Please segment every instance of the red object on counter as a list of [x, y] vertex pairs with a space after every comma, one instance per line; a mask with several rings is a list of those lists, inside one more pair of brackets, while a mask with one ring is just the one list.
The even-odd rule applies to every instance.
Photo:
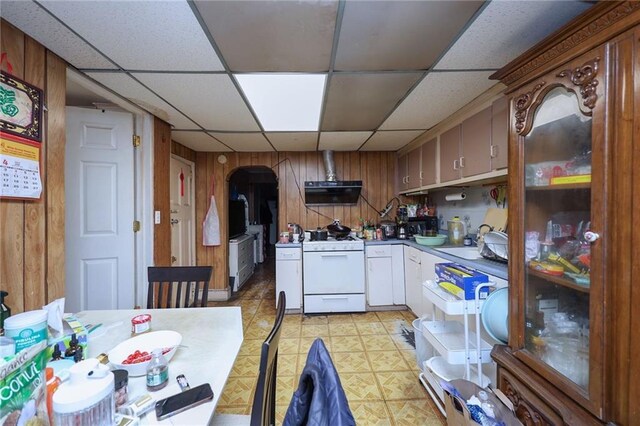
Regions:
[[151, 329], [151, 314], [142, 314], [133, 317], [131, 321], [132, 325], [132, 334], [138, 334], [146, 332]]

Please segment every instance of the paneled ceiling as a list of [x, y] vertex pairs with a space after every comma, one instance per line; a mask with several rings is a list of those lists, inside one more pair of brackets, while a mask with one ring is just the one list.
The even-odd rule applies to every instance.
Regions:
[[[21, 1], [3, 0], [0, 4], [0, 15], [94, 80], [173, 125], [173, 139], [198, 151], [231, 151], [398, 150], [494, 85], [488, 76], [593, 4], [589, 1], [375, 1], [345, 0], [217, 1], [206, 0], [184, 1]], [[251, 73], [309, 73], [326, 75], [317, 131], [265, 131], [239, 83], [236, 75]]]

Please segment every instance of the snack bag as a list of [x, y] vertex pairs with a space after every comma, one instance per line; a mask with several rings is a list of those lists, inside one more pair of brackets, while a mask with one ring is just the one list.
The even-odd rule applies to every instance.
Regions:
[[5, 426], [25, 425], [26, 426], [49, 425], [49, 420], [46, 403], [46, 386], [45, 375], [46, 357], [45, 350], [48, 342], [43, 341], [17, 353], [14, 357], [7, 360], [0, 368], [0, 425]]

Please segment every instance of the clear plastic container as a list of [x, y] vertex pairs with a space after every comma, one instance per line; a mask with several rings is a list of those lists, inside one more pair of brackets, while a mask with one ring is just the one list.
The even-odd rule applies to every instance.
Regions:
[[465, 226], [458, 216], [453, 216], [452, 220], [448, 221], [448, 232], [449, 244], [454, 245], [463, 245], [465, 234], [466, 236]]
[[152, 358], [147, 367], [146, 380], [148, 391], [156, 391], [165, 387], [168, 382], [168, 362], [162, 353], [162, 349], [154, 349], [152, 352]]
[[92, 358], [73, 365], [69, 370], [70, 380], [62, 383], [53, 395], [54, 425], [59, 426], [72, 426], [81, 425], [110, 426], [114, 425], [115, 419], [114, 376], [105, 365], [99, 364], [98, 359]]

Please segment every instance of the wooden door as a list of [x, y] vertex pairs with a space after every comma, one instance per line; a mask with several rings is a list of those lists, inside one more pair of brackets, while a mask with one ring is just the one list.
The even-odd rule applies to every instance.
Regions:
[[440, 135], [440, 182], [446, 182], [460, 179], [461, 176], [459, 164], [460, 156], [460, 148], [461, 128], [460, 124]]
[[408, 153], [407, 165], [408, 171], [407, 176], [407, 189], [416, 189], [422, 186], [420, 175], [421, 147], [419, 147], [412, 150]]
[[509, 107], [508, 97], [502, 97], [493, 102], [491, 109], [492, 114], [491, 123], [491, 170], [505, 169], [508, 165], [508, 141], [509, 119], [508, 115]]
[[462, 136], [460, 165], [462, 177], [473, 176], [491, 171], [491, 158], [490, 153], [491, 145], [492, 111], [491, 107], [488, 107], [462, 122]]
[[437, 138], [435, 138], [423, 144], [421, 148], [421, 172], [422, 186], [435, 184], [437, 175], [436, 170]]

